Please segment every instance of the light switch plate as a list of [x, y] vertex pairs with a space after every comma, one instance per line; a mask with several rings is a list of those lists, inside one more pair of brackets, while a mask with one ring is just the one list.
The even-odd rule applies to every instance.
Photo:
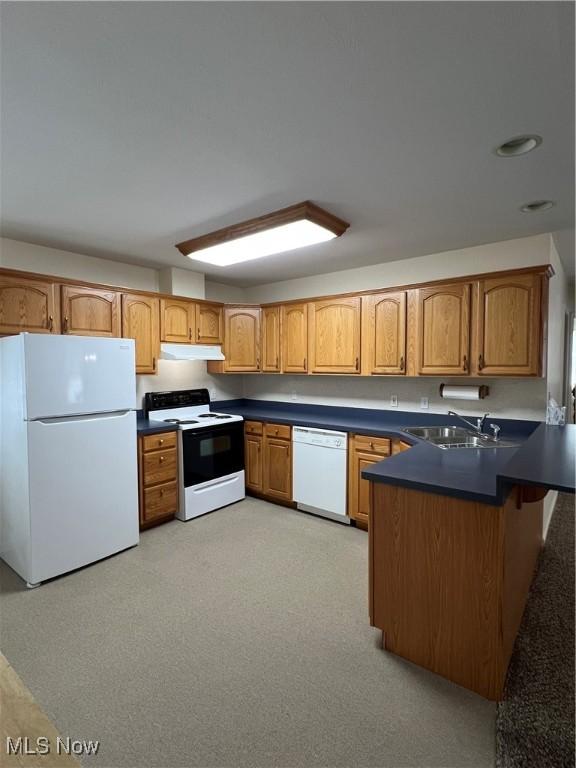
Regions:
[[429, 407], [429, 398], [427, 397], [422, 397], [420, 400], [420, 408], [423, 409], [428, 409]]
[[293, 391], [292, 393], [291, 391], [291, 400], [296, 401], [297, 401], [298, 397], [297, 392]]
[[396, 408], [394, 407], [398, 407], [398, 396], [396, 395], [391, 395], [390, 400], [390, 406]]

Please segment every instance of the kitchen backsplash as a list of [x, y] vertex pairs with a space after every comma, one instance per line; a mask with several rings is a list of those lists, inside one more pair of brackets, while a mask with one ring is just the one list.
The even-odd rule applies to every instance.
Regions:
[[233, 399], [243, 396], [243, 387], [242, 376], [230, 375], [212, 376], [207, 373], [207, 363], [203, 361], [182, 361], [158, 360], [158, 375], [137, 375], [137, 407], [142, 408], [143, 395], [147, 392], [199, 388], [209, 388], [211, 400]]
[[[502, 417], [524, 419], [543, 420], [545, 416], [546, 394], [546, 384], [544, 379], [521, 379], [466, 380], [466, 384], [482, 384], [490, 386], [490, 395], [483, 400], [471, 401], [442, 399], [439, 394], [440, 383], [462, 384], [461, 380], [446, 378], [413, 378], [389, 377], [357, 378], [350, 376], [278, 376], [261, 374], [256, 376], [245, 376], [243, 387], [244, 397], [248, 398], [339, 406], [391, 409], [390, 399], [395, 394], [398, 399], [397, 410], [442, 413], [452, 410], [466, 414], [480, 415], [486, 412]], [[429, 409], [421, 409], [421, 398], [429, 398]], [[292, 396], [296, 392], [296, 401]]]

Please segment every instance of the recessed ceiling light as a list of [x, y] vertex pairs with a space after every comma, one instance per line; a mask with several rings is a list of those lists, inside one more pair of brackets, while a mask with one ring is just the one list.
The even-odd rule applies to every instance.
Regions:
[[495, 153], [501, 157], [514, 157], [526, 154], [540, 145], [543, 141], [541, 137], [537, 135], [521, 135], [512, 138], [500, 145], [495, 149]]
[[326, 241], [340, 236], [350, 225], [311, 202], [307, 201], [275, 212], [239, 223], [176, 245], [180, 252], [191, 259], [219, 266], [226, 266], [292, 250]]
[[530, 213], [541, 212], [546, 211], [550, 209], [555, 205], [554, 201], [548, 200], [538, 200], [525, 204], [520, 207], [520, 212]]

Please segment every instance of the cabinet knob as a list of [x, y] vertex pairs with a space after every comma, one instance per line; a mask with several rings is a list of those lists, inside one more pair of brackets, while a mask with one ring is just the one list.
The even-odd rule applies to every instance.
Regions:
[[478, 370], [482, 370], [484, 367], [484, 361], [483, 356], [484, 355], [480, 354], [478, 360]]
[[164, 495], [164, 491], [165, 493], [164, 489], [160, 489], [160, 496], [163, 497]]
[[200, 334], [200, 329], [198, 326], [197, 333], [197, 340], [200, 340], [201, 332]]
[[374, 449], [374, 443], [372, 442], [370, 442], [370, 448]]
[[164, 462], [165, 461], [165, 457], [164, 456], [160, 456], [159, 459], [160, 463]]
[[62, 331], [63, 333], [67, 333], [68, 331], [68, 318], [66, 315], [63, 319], [63, 326]]
[[163, 445], [164, 443], [164, 439], [159, 439], [158, 443], [160, 444], [158, 445]]
[[356, 357], [355, 362], [355, 370], [358, 371], [359, 369], [359, 359], [360, 358]]
[[468, 359], [466, 355], [464, 355], [463, 360], [463, 371], [466, 372], [468, 371]]
[[189, 340], [192, 340], [192, 334], [193, 332], [191, 326], [189, 329]]
[[404, 371], [405, 369], [405, 361], [404, 356], [401, 356], [400, 359], [400, 364], [399, 366], [401, 371]]
[[53, 329], [53, 317], [51, 314], [48, 318], [47, 327], [49, 331], [52, 331]]

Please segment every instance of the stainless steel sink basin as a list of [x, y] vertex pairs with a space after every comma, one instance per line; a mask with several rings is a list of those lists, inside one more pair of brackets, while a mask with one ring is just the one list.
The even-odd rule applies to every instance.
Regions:
[[423, 439], [439, 448], [444, 449], [477, 449], [512, 448], [517, 447], [518, 443], [505, 440], [500, 440], [496, 441], [488, 437], [484, 437], [477, 435], [472, 431], [464, 428], [454, 426], [444, 427], [412, 427], [402, 430], [411, 435]]
[[413, 436], [432, 441], [438, 438], [447, 438], [466, 437], [471, 433], [466, 429], [461, 427], [453, 426], [441, 427], [443, 426], [432, 426], [430, 427], [413, 427], [404, 429], [405, 432]]

